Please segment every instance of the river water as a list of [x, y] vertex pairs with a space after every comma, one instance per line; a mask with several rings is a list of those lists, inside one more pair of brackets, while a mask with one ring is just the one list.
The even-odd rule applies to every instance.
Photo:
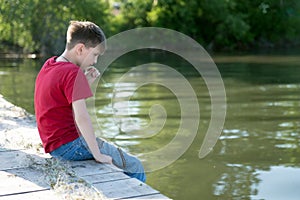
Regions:
[[[197, 133], [195, 137], [181, 156], [173, 162], [159, 169], [147, 173], [148, 177], [147, 183], [171, 198], [178, 200], [199, 199], [299, 199], [300, 193], [300, 149], [299, 145], [300, 131], [299, 113], [300, 101], [300, 56], [296, 53], [285, 53], [233, 55], [215, 55], [213, 58], [218, 68], [225, 86], [227, 110], [225, 121], [222, 133], [212, 151], [204, 158], [200, 159], [198, 154], [211, 119], [211, 99], [207, 86], [198, 72], [185, 60], [175, 55], [167, 53], [139, 51], [127, 54], [115, 61], [103, 73], [102, 77], [97, 86], [95, 97], [95, 110], [94, 124], [98, 127], [97, 135], [104, 137], [143, 159], [147, 164], [156, 163], [164, 160], [164, 156], [156, 157], [146, 157], [148, 153], [165, 147], [176, 136], [182, 120], [182, 112], [179, 97], [189, 98], [188, 92], [176, 94], [170, 89], [161, 84], [157, 84], [158, 80], [180, 84], [180, 80], [161, 70], [160, 66], [156, 64], [150, 64], [146, 72], [133, 71], [128, 79], [119, 79], [135, 66], [154, 62], [170, 66], [184, 76], [195, 92], [200, 110], [200, 120]], [[0, 67], [0, 92], [7, 99], [33, 113], [33, 101], [34, 79], [41, 65], [41, 61], [26, 59], [18, 60], [2, 59]], [[161, 114], [149, 116], [152, 105], [160, 105], [165, 109], [166, 119]], [[158, 128], [146, 133], [149, 123]], [[185, 147], [180, 142], [174, 151]], [[142, 80], [149, 83], [137, 87]], [[195, 113], [191, 112], [189, 117], [194, 120]], [[127, 130], [135, 130], [129, 134]]]

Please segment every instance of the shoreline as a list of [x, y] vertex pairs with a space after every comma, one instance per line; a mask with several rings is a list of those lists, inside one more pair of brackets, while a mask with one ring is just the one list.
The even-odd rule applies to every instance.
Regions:
[[42, 146], [37, 129], [34, 115], [30, 114], [25, 110], [7, 101], [0, 93], [0, 148], [17, 149], [25, 149], [34, 148], [38, 151], [41, 151]]

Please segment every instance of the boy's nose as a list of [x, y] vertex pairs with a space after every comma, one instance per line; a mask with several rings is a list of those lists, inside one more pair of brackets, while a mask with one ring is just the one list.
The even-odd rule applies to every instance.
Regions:
[[97, 59], [95, 59], [93, 65], [96, 65], [97, 63]]

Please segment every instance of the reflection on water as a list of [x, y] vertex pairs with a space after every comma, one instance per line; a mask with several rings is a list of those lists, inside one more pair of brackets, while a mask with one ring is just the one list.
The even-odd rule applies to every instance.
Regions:
[[6, 97], [10, 101], [16, 104], [21, 106], [27, 110], [33, 113], [33, 101], [34, 83], [37, 71], [40, 67], [40, 62], [28, 59], [22, 60], [8, 60], [0, 59], [0, 93]]
[[299, 187], [300, 183], [300, 179], [299, 178], [300, 174], [300, 170], [299, 168], [280, 166], [273, 166], [267, 171], [256, 171], [257, 177], [260, 182], [256, 187], [256, 195], [251, 197], [257, 199], [265, 199], [280, 200], [285, 199], [294, 200], [298, 200], [300, 195]]
[[[104, 72], [102, 77], [105, 82], [100, 81], [97, 90], [95, 103], [98, 123], [101, 129], [97, 134], [104, 136], [129, 151], [142, 157], [145, 153], [154, 151], [165, 146], [173, 139], [179, 128], [181, 119], [180, 105], [177, 98], [169, 89], [157, 84], [149, 84], [136, 88], [134, 79], [117, 86], [122, 89], [117, 93], [118, 101], [112, 101], [117, 82], [131, 67], [152, 62], [156, 62], [170, 66], [183, 74], [192, 86], [198, 98], [200, 109], [200, 121], [198, 133], [189, 149], [178, 160], [168, 167], [148, 174], [148, 183], [173, 199], [296, 199], [299, 195], [298, 188], [300, 184], [298, 176], [300, 169], [300, 128], [299, 115], [300, 99], [299, 95], [300, 89], [300, 59], [296, 56], [253, 56], [217, 57], [217, 65], [222, 75], [226, 90], [227, 100], [227, 113], [226, 120], [222, 134], [212, 153], [204, 159], [198, 159], [198, 153], [210, 121], [211, 114], [209, 93], [203, 80], [191, 66], [184, 60], [173, 55], [167, 54], [160, 55], [156, 53], [149, 56], [132, 53], [121, 58], [115, 62]], [[33, 108], [32, 98], [33, 96], [34, 80], [40, 64], [29, 60], [14, 64], [10, 62], [1, 63], [0, 70], [0, 93], [5, 95], [8, 99], [32, 112]], [[151, 73], [137, 73], [139, 80], [154, 77], [161, 79], [165, 78], [172, 82], [177, 81], [160, 72], [160, 68], [153, 68]], [[164, 125], [162, 129], [153, 130], [151, 134], [145, 135], [137, 130], [147, 127], [152, 119]], [[162, 105], [168, 118], [164, 121], [161, 113], [154, 112], [151, 119], [149, 113], [152, 106], [157, 104]], [[189, 99], [188, 94], [182, 93], [183, 98]], [[129, 102], [123, 100], [131, 95]], [[194, 113], [190, 111], [189, 115], [192, 119]], [[151, 159], [164, 159], [163, 156]]]
[[222, 173], [222, 174], [217, 182], [213, 184], [214, 191], [214, 195], [222, 197], [222, 199], [246, 199], [250, 196], [248, 195], [253, 195], [253, 196], [257, 194], [256, 188], [253, 188], [252, 185], [256, 185], [259, 181], [253, 172], [255, 172], [254, 166], [250, 166], [238, 164], [229, 164], [227, 165], [228, 169], [228, 172], [226, 172]]

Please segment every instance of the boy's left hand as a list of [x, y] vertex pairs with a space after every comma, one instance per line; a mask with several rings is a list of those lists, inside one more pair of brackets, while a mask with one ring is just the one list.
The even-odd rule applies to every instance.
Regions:
[[85, 75], [90, 85], [94, 82], [97, 78], [98, 77], [100, 76], [100, 72], [94, 67], [89, 67], [89, 68], [85, 70]]

